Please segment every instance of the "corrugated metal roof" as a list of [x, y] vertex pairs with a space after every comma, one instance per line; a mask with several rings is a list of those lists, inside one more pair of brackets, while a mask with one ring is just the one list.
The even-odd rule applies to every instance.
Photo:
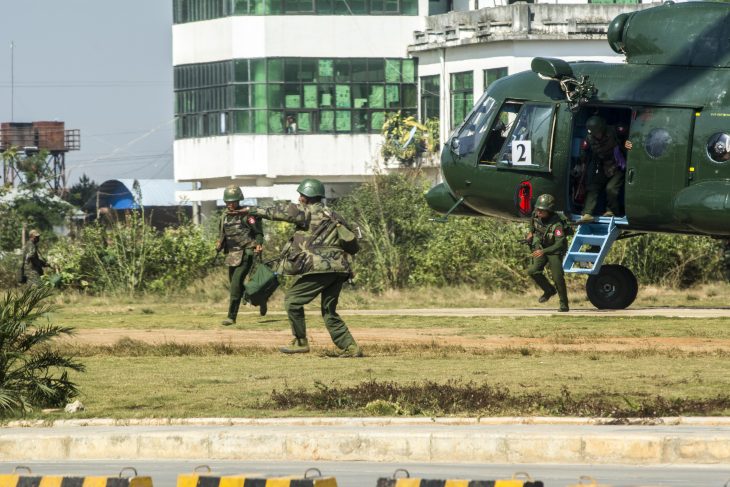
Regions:
[[[139, 202], [142, 206], [152, 207], [189, 205], [191, 203], [176, 201], [176, 191], [189, 190], [191, 183], [178, 183], [170, 179], [113, 179], [102, 182], [98, 189], [99, 207], [107, 207], [115, 209], [129, 209], [138, 208], [134, 187], [136, 181], [139, 185], [139, 191], [141, 198]], [[95, 208], [97, 198], [95, 194], [84, 206], [86, 208]]]

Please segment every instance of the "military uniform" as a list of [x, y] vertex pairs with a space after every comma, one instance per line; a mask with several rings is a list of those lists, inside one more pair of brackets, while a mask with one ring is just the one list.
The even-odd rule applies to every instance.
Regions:
[[592, 215], [597, 205], [600, 192], [605, 189], [607, 211], [615, 215], [622, 214], [619, 196], [625, 180], [625, 156], [622, 151], [620, 142], [614, 127], [610, 126], [604, 126], [601, 138], [595, 134], [589, 133], [581, 145], [580, 160], [582, 164], [586, 164], [587, 192], [583, 211], [583, 215]]
[[228, 318], [231, 322], [235, 322], [241, 300], [245, 299], [244, 280], [253, 265], [254, 250], [257, 245], [263, 244], [263, 229], [261, 219], [251, 215], [231, 214], [224, 213], [221, 220], [221, 231], [220, 240], [226, 256], [224, 262], [228, 267], [230, 290], [230, 296]]
[[289, 222], [296, 226], [294, 234], [287, 245], [281, 265], [281, 269], [284, 274], [299, 276], [288, 291], [285, 298], [285, 306], [294, 339], [290, 347], [281, 347], [281, 351], [286, 353], [305, 352], [309, 351], [306, 330], [305, 316], [303, 307], [321, 293], [321, 313], [332, 340], [342, 353], [352, 356], [360, 356], [361, 352], [345, 323], [338, 314], [336, 310], [340, 293], [343, 285], [351, 275], [351, 268], [348, 255], [338, 244], [339, 237], [336, 223], [332, 225], [333, 213], [320, 202], [307, 204], [298, 204], [278, 205], [270, 208], [250, 209], [250, 214], [272, 220]]
[[[532, 265], [528, 269], [528, 274], [543, 291], [543, 295], [539, 302], [544, 302], [557, 293], [560, 298], [560, 311], [568, 311], [569, 307], [567, 291], [562, 264], [564, 256], [567, 250], [567, 240], [562, 220], [559, 215], [554, 212], [544, 221], [534, 212], [530, 224], [530, 231], [532, 235], [531, 250], [542, 249], [543, 255], [539, 257], [533, 257]], [[550, 283], [542, 271], [548, 264], [554, 281], [554, 287]]]
[[28, 284], [39, 284], [41, 281], [41, 277], [44, 273], [43, 268], [48, 266], [47, 262], [42, 257], [39, 252], [38, 244], [32, 236], [24, 247], [23, 259], [24, 273], [26, 275]]

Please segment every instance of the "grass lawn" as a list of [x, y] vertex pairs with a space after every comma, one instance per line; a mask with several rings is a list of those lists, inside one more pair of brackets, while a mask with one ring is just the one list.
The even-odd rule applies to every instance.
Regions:
[[[390, 414], [423, 415], [510, 415], [514, 414], [617, 415], [730, 414], [730, 319], [554, 315], [540, 316], [490, 317], [369, 316], [343, 314], [355, 337], [368, 336], [365, 358], [344, 360], [325, 357], [322, 352], [329, 345], [316, 305], [308, 309], [310, 331], [320, 333], [312, 354], [293, 356], [280, 355], [269, 341], [257, 345], [224, 343], [218, 339], [189, 344], [175, 338], [175, 333], [204, 336], [221, 329], [245, 336], [287, 335], [288, 323], [277, 298], [272, 305], [273, 313], [263, 319], [255, 313], [242, 314], [236, 327], [224, 328], [218, 324], [225, 314], [225, 302], [205, 295], [163, 298], [93, 297], [68, 294], [55, 298], [62, 307], [50, 316], [52, 323], [75, 326], [81, 332], [77, 341], [62, 345], [80, 356], [88, 371], [75, 375], [86, 411], [73, 417], [250, 417]], [[340, 309], [455, 307], [534, 307], [535, 292], [527, 296], [502, 294], [484, 296], [470, 289], [405, 291], [377, 296], [346, 290]], [[637, 307], [666, 306], [720, 307], [730, 286], [717, 285], [686, 291], [647, 290]], [[165, 341], [145, 343], [130, 340], [104, 345], [83, 342], [84, 330], [102, 332], [106, 330], [150, 333], [164, 331]], [[671, 340], [700, 342], [703, 347], [693, 350], [673, 348]], [[618, 343], [616, 350], [599, 351], [592, 345], [602, 340]], [[444, 334], [466, 340], [467, 345], [450, 344], [438, 338]], [[36, 413], [32, 416], [51, 419], [66, 417], [65, 413]], [[430, 342], [411, 340], [415, 331], [434, 337]], [[485, 347], [480, 343], [498, 338], [508, 345]], [[581, 296], [574, 298], [574, 307], [590, 307]], [[377, 409], [367, 402], [378, 399], [387, 405]], [[668, 346], [656, 347], [651, 340], [667, 340]], [[569, 351], [560, 347], [567, 343], [578, 345]], [[540, 340], [540, 347], [530, 345], [530, 340]]]

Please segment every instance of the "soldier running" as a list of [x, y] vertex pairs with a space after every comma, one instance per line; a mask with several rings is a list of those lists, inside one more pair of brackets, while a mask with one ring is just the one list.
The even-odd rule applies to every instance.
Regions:
[[[529, 275], [543, 291], [542, 296], [537, 300], [541, 303], [547, 302], [553, 295], [558, 294], [560, 301], [559, 312], [569, 312], [569, 307], [567, 291], [562, 264], [564, 256], [567, 250], [567, 240], [563, 220], [555, 211], [555, 198], [549, 194], [542, 194], [537, 200], [530, 224], [529, 232], [526, 238], [532, 251], [532, 264], [527, 271]], [[548, 263], [554, 282], [552, 286], [542, 271]]]
[[[326, 207], [322, 201], [325, 195], [324, 186], [318, 179], [304, 179], [298, 187], [299, 204], [293, 203], [266, 208], [249, 208], [249, 214], [266, 219], [289, 222], [297, 227], [287, 247], [282, 265], [285, 274], [299, 276], [286, 294], [285, 305], [293, 336], [291, 343], [279, 349], [285, 354], [310, 352], [306, 331], [305, 315], [303, 307], [321, 293], [321, 313], [328, 331], [337, 349], [336, 355], [340, 357], [362, 357], [362, 352], [345, 323], [335, 311], [343, 285], [352, 274], [348, 254], [340, 244], [340, 231], [348, 231], [347, 224]], [[338, 231], [338, 225], [343, 227]]]

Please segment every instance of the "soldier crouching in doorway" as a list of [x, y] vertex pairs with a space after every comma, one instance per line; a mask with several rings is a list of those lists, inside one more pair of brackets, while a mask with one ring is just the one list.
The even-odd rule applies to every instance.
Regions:
[[[544, 292], [538, 301], [542, 303], [546, 302], [557, 293], [560, 301], [559, 312], [569, 312], [569, 307], [567, 291], [562, 264], [563, 258], [567, 250], [567, 240], [563, 221], [555, 211], [555, 198], [549, 194], [543, 194], [537, 200], [530, 224], [530, 228], [527, 239], [531, 249], [532, 263], [528, 270], [528, 274]], [[549, 265], [553, 279], [554, 285], [549, 282], [543, 271], [546, 265]]]
[[[218, 251], [222, 250], [226, 253], [225, 263], [228, 267], [229, 280], [230, 284], [229, 293], [229, 307], [227, 317], [221, 324], [228, 326], [235, 324], [241, 301], [245, 299], [244, 280], [252, 267], [255, 254], [261, 253], [263, 248], [263, 229], [261, 219], [252, 215], [238, 213], [243, 194], [240, 188], [235, 185], [229, 185], [224, 192], [224, 201], [226, 205], [226, 211], [221, 218], [219, 239], [216, 245]], [[260, 306], [260, 313], [263, 317], [267, 311], [267, 303], [263, 302]]]

